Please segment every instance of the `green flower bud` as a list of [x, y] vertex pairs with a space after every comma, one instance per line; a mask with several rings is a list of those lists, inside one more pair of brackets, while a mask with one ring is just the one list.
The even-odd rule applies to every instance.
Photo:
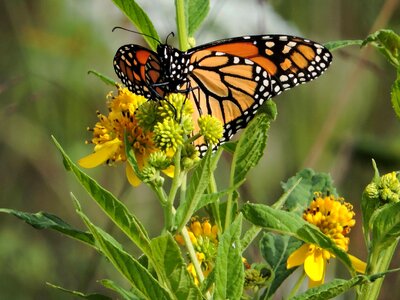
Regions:
[[163, 170], [169, 167], [171, 163], [171, 160], [167, 157], [166, 153], [161, 151], [157, 151], [150, 154], [149, 159], [149, 164], [158, 170]]
[[189, 135], [194, 129], [193, 119], [191, 115], [185, 115], [185, 113], [182, 117], [182, 122], [181, 122], [183, 130], [185, 135]]
[[199, 154], [198, 150], [195, 148], [193, 144], [185, 144], [185, 146], [182, 151], [182, 164], [183, 168], [187, 170], [191, 168], [195, 165], [200, 161]]
[[154, 141], [157, 147], [166, 152], [172, 150], [175, 152], [177, 148], [183, 144], [183, 131], [181, 127], [174, 119], [170, 118], [165, 118], [162, 122], [158, 122], [154, 127]]
[[264, 286], [270, 276], [270, 274], [264, 274], [267, 270], [268, 269], [263, 270], [259, 270], [252, 268], [245, 270], [245, 279], [244, 288], [247, 289], [256, 289]]
[[155, 180], [158, 176], [158, 172], [155, 167], [149, 166], [147, 166], [143, 168], [141, 172], [143, 177], [143, 182], [151, 182]]
[[183, 116], [191, 116], [193, 112], [193, 108], [191, 102], [187, 100], [185, 94], [181, 93], [174, 93], [168, 95], [164, 100], [160, 101], [160, 106], [158, 107], [158, 111], [159, 115], [163, 118], [167, 118], [169, 117], [176, 120], [181, 120]]
[[365, 192], [368, 196], [368, 198], [373, 199], [375, 199], [379, 197], [379, 193], [378, 186], [373, 182], [369, 184], [368, 184], [366, 188], [365, 187]]
[[135, 116], [137, 120], [140, 127], [148, 131], [152, 131], [159, 118], [157, 109], [158, 105], [155, 101], [148, 101], [138, 107], [136, 111]]
[[213, 117], [210, 115], [204, 115], [199, 118], [198, 123], [200, 129], [200, 133], [205, 139], [208, 143], [212, 145], [216, 145], [223, 134], [223, 126], [221, 122], [217, 119]]
[[397, 177], [397, 176], [396, 172], [392, 172], [384, 175], [380, 178], [379, 189], [380, 198], [385, 201], [398, 202], [400, 199], [400, 183]]

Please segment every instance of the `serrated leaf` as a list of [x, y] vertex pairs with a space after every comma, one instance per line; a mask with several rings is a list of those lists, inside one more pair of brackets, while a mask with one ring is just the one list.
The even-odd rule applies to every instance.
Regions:
[[327, 250], [338, 257], [343, 263], [351, 269], [353, 269], [349, 258], [345, 252], [341, 249], [328, 237], [321, 232], [318, 228], [302, 219], [300, 216], [292, 212], [277, 210], [265, 205], [259, 204], [253, 204], [245, 203], [242, 208], [242, 212], [245, 218], [253, 224], [264, 228], [268, 230], [286, 235], [292, 236], [307, 243], [317, 245]]
[[52, 229], [72, 238], [78, 240], [87, 244], [95, 248], [95, 244], [93, 236], [88, 232], [84, 232], [76, 229], [71, 226], [60, 218], [52, 214], [44, 212], [33, 213], [29, 213], [18, 211], [12, 209], [8, 209], [0, 208], [0, 212], [10, 214], [24, 221], [30, 225], [37, 229]]
[[388, 247], [400, 237], [400, 202], [384, 205], [379, 211], [377, 211], [373, 218], [372, 243], [373, 248], [383, 249]]
[[338, 41], [332, 41], [324, 44], [324, 45], [328, 50], [332, 51], [345, 47], [355, 45], [361, 46], [363, 42], [362, 40], [340, 40]]
[[290, 299], [292, 300], [313, 300], [330, 299], [343, 293], [347, 291], [353, 287], [357, 285], [363, 284], [369, 281], [367, 276], [360, 275], [352, 278], [348, 280], [340, 279], [335, 279], [328, 283], [309, 289], [305, 292]]
[[188, 0], [184, 2], [186, 3], [184, 4], [188, 6], [187, 13], [188, 13], [187, 18], [188, 35], [193, 36], [195, 32], [201, 24], [207, 15], [209, 11], [209, 0]]
[[364, 40], [363, 45], [370, 44], [376, 48], [387, 58], [390, 63], [398, 69], [400, 66], [400, 36], [395, 33], [394, 31], [386, 29], [382, 29], [371, 34]]
[[72, 171], [80, 184], [84, 187], [89, 194], [109, 217], [143, 252], [145, 254], [151, 258], [150, 240], [145, 229], [138, 219], [134, 215], [130, 213], [127, 207], [110, 192], [102, 187], [93, 179], [78, 168], [68, 156], [54, 137], [53, 136], [53, 141], [62, 155], [65, 163], [67, 165], [67, 169]]
[[49, 283], [45, 283], [49, 286], [56, 289], [69, 294], [74, 295], [74, 297], [78, 297], [83, 299], [96, 300], [111, 300], [113, 299], [109, 297], [101, 294], [95, 293], [86, 294], [78, 291], [72, 290], [67, 289], [60, 286]]
[[120, 295], [123, 299], [128, 300], [146, 300], [146, 298], [142, 296], [135, 294], [134, 291], [129, 291], [123, 288], [112, 281], [107, 279], [105, 279], [100, 281], [103, 286], [107, 288], [112, 290]]
[[[144, 34], [143, 37], [147, 42], [152, 50], [155, 50], [159, 44], [160, 39], [154, 26], [150, 19], [141, 7], [133, 0], [126, 1], [124, 0], [112, 0], [116, 6], [118, 6], [121, 10], [132, 22], [140, 32]], [[150, 38], [150, 36], [154, 38]]]
[[164, 272], [169, 284], [169, 289], [174, 292], [174, 295], [179, 299], [185, 300], [188, 299], [203, 299], [200, 291], [196, 286], [191, 276], [187, 271], [187, 267], [183, 259], [179, 248], [170, 233], [167, 233], [162, 236], [155, 238], [151, 241], [151, 245], [155, 261], [161, 268]]
[[181, 200], [181, 202], [177, 210], [175, 217], [175, 223], [178, 228], [177, 230], [179, 233], [189, 220], [196, 209], [205, 189], [207, 187], [211, 177], [212, 172], [211, 163], [211, 151], [208, 151], [206, 155], [202, 159], [200, 163], [196, 168], [190, 180], [185, 199]]
[[263, 155], [267, 140], [267, 133], [269, 126], [269, 122], [267, 116], [264, 114], [260, 114], [255, 117], [248, 125], [242, 134], [237, 145], [233, 158], [231, 173], [231, 185], [235, 185], [244, 180], [247, 174], [258, 162]]
[[77, 206], [77, 213], [79, 214], [94, 237], [100, 250], [120, 273], [122, 275], [131, 283], [133, 289], [135, 289], [135, 294], [140, 295], [141, 298], [146, 297], [150, 299], [171, 299], [168, 293], [152, 275], [138, 261], [125, 251], [124, 251], [122, 247], [112, 236], [93, 224], [83, 212]]
[[221, 236], [218, 246], [217, 258], [216, 258], [214, 271], [215, 281], [215, 293], [214, 295], [215, 299], [240, 299], [242, 295], [244, 280], [244, 270], [241, 253], [240, 237], [242, 222], [242, 216], [240, 213], [229, 227]]
[[288, 179], [288, 181], [281, 184], [284, 191], [287, 192], [295, 186], [289, 195], [286, 200], [285, 205], [288, 211], [295, 212], [300, 215], [309, 204], [312, 200], [315, 192], [320, 192], [324, 194], [328, 193], [336, 195], [336, 190], [333, 186], [332, 180], [329, 174], [323, 173], [317, 173], [310, 169], [303, 169], [294, 176]]
[[291, 237], [286, 235], [281, 235], [270, 232], [265, 233], [260, 241], [260, 250], [262, 255], [266, 261], [269, 265], [274, 275], [271, 285], [267, 288], [264, 294], [264, 297], [268, 297], [272, 296], [286, 278], [297, 269], [295, 268], [287, 269], [286, 264], [288, 258], [291, 253], [301, 246], [302, 242]]
[[397, 77], [392, 86], [391, 91], [391, 98], [392, 106], [395, 112], [397, 117], [400, 119], [400, 70], [399, 68]]

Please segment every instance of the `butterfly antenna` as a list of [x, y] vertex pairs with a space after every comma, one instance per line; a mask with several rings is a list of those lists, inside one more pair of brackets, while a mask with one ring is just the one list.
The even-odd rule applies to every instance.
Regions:
[[171, 32], [167, 35], [165, 44], [168, 44], [168, 40], [170, 36], [174, 37], [175, 36], [174, 32]]
[[112, 30], [113, 33], [116, 29], [119, 29], [134, 33], [140, 35], [148, 37], [156, 41], [161, 44], [161, 42], [157, 39], [150, 35], [136, 31], [128, 29], [123, 27], [117, 26], [115, 26]]

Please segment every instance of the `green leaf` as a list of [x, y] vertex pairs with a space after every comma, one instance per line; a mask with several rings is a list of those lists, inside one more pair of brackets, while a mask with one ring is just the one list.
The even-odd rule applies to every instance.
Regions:
[[240, 213], [234, 221], [225, 232], [221, 235], [218, 247], [217, 257], [215, 263], [214, 273], [215, 279], [215, 299], [240, 299], [242, 295], [244, 280], [244, 270], [241, 253], [240, 237], [242, 222], [242, 216]]
[[211, 151], [208, 151], [199, 164], [196, 168], [190, 180], [185, 199], [181, 199], [181, 202], [177, 210], [175, 217], [175, 223], [177, 226], [177, 232], [180, 232], [183, 227], [189, 220], [196, 209], [205, 189], [208, 185], [211, 177], [212, 172], [211, 163]]
[[132, 291], [129, 291], [123, 288], [113, 282], [113, 281], [106, 279], [100, 281], [103, 286], [114, 291], [120, 295], [123, 299], [128, 300], [146, 300], [146, 298], [142, 296], [136, 294]]
[[112, 79], [94, 70], [90, 70], [89, 69], [88, 74], [92, 74], [99, 78], [100, 79], [105, 83], [107, 84], [115, 87], [117, 83]]
[[328, 50], [333, 51], [341, 48], [344, 47], [355, 45], [361, 46], [363, 42], [362, 40], [340, 40], [338, 41], [334, 41], [326, 43], [324, 45]]
[[397, 77], [392, 86], [391, 91], [391, 98], [392, 106], [396, 114], [396, 115], [400, 120], [400, 70], [399, 68]]
[[267, 288], [264, 294], [265, 297], [271, 297], [287, 277], [297, 269], [295, 268], [287, 269], [286, 264], [288, 258], [290, 254], [301, 246], [302, 242], [291, 237], [286, 235], [281, 235], [270, 232], [265, 233], [260, 241], [260, 250], [263, 257], [270, 267], [274, 275], [271, 285]]
[[390, 63], [398, 69], [400, 68], [400, 36], [395, 33], [393, 30], [383, 29], [371, 34], [363, 41], [363, 46], [370, 44], [376, 48], [387, 58]]
[[150, 299], [172, 299], [168, 293], [160, 284], [149, 272], [148, 270], [129, 254], [123, 250], [121, 245], [111, 236], [98, 227], [91, 223], [87, 216], [81, 211], [78, 202], [77, 205], [77, 212], [81, 217], [90, 231], [93, 235], [101, 251], [113, 265], [132, 285], [135, 294], [141, 298], [146, 297]]
[[271, 99], [270, 99], [267, 101], [258, 109], [257, 114], [265, 114], [269, 122], [275, 121], [278, 113], [276, 103]]
[[383, 249], [388, 247], [400, 237], [400, 202], [383, 205], [381, 209], [376, 212], [373, 217], [372, 244], [373, 248]]
[[242, 134], [235, 151], [233, 158], [231, 173], [231, 185], [235, 185], [244, 180], [247, 174], [258, 162], [263, 155], [263, 152], [266, 145], [267, 137], [267, 131], [269, 127], [269, 122], [267, 116], [263, 114], [258, 115], [251, 121]]
[[366, 276], [360, 275], [352, 278], [348, 280], [340, 279], [335, 279], [328, 283], [309, 289], [305, 292], [290, 299], [292, 300], [313, 300], [330, 299], [343, 293], [347, 291], [354, 286], [363, 284], [369, 282], [369, 278]]
[[95, 244], [93, 236], [90, 233], [81, 231], [74, 228], [55, 215], [44, 212], [33, 213], [35, 214], [8, 209], [0, 208], [0, 212], [10, 214], [24, 221], [30, 225], [37, 229], [52, 229], [72, 238], [85, 243], [95, 248]]
[[255, 225], [265, 228], [265, 229], [286, 235], [292, 236], [307, 243], [317, 245], [327, 250], [338, 257], [344, 264], [352, 270], [353, 268], [349, 258], [345, 252], [341, 249], [328, 237], [321, 232], [318, 228], [302, 219], [300, 216], [292, 212], [277, 210], [265, 205], [259, 204], [255, 204], [245, 203], [242, 208], [242, 212], [245, 218]]
[[242, 251], [243, 253], [246, 249], [257, 236], [260, 233], [261, 229], [260, 227], [256, 226], [253, 225], [252, 227], [247, 230], [246, 231], [242, 239], [241, 240]]
[[301, 214], [308, 205], [309, 205], [313, 198], [315, 192], [320, 192], [324, 194], [330, 193], [331, 194], [336, 195], [336, 190], [333, 186], [332, 180], [329, 174], [323, 173], [317, 173], [310, 169], [303, 169], [294, 176], [288, 179], [289, 180], [281, 185], [285, 192], [290, 190], [294, 187], [289, 195], [286, 200], [285, 207], [286, 205], [287, 210]]
[[193, 36], [195, 32], [203, 21], [207, 15], [209, 11], [209, 0], [188, 0], [184, 2], [187, 7], [187, 19], [188, 25], [187, 23], [189, 37]]
[[196, 207], [195, 211], [197, 211], [203, 207], [211, 203], [212, 203], [221, 198], [236, 190], [242, 183], [243, 182], [241, 182], [237, 184], [237, 185], [227, 189], [225, 189], [219, 192], [208, 194], [202, 194], [200, 199]]
[[118, 6], [125, 15], [127, 16], [140, 32], [144, 34], [143, 37], [147, 42], [152, 50], [155, 50], [159, 44], [160, 39], [155, 29], [153, 24], [150, 19], [141, 7], [133, 0], [125, 1], [127, 0], [112, 0], [116, 6]]
[[109, 297], [98, 293], [85, 294], [81, 292], [67, 289], [53, 284], [47, 282], [46, 284], [51, 287], [69, 294], [71, 294], [75, 296], [74, 298], [77, 297], [85, 299], [94, 300], [109, 300], [113, 299]]
[[183, 259], [179, 248], [174, 239], [169, 232], [159, 237], [155, 238], [151, 241], [151, 245], [155, 261], [161, 268], [164, 272], [169, 284], [169, 289], [174, 292], [174, 295], [179, 299], [185, 300], [188, 299], [203, 299], [200, 291], [196, 286], [191, 276], [187, 271], [187, 267]]
[[222, 144], [220, 148], [222, 148], [229, 153], [234, 154], [235, 150], [236, 152], [236, 146], [237, 148], [238, 141], [230, 141], [228, 142], [227, 142], [223, 144]]
[[93, 179], [78, 168], [67, 155], [54, 137], [53, 136], [53, 141], [62, 155], [67, 169], [72, 171], [79, 182], [96, 202], [110, 218], [143, 252], [143, 253], [151, 258], [150, 240], [146, 231], [141, 223], [134, 215], [130, 213], [127, 207], [113, 195], [108, 191], [102, 187]]

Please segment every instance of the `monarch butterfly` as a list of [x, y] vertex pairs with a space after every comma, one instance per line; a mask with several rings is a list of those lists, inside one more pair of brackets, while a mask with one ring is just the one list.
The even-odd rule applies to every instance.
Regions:
[[[240, 128], [244, 128], [254, 116], [258, 108], [267, 100], [294, 86], [313, 80], [322, 74], [328, 67], [332, 60], [332, 55], [325, 47], [310, 40], [288, 35], [258, 35], [238, 37], [216, 41], [196, 47], [184, 52], [165, 44], [159, 43], [156, 53], [141, 46], [132, 44], [123, 46], [118, 49], [114, 58], [114, 68], [117, 75], [130, 91], [150, 99], [160, 99], [169, 93], [182, 92], [187, 94], [195, 109], [193, 117], [195, 122], [202, 114], [209, 114], [217, 118], [223, 123], [224, 131], [220, 143], [228, 141]], [[205, 140], [197, 140], [196, 145], [202, 155], [208, 149]], [[199, 132], [196, 127], [194, 133]]]

